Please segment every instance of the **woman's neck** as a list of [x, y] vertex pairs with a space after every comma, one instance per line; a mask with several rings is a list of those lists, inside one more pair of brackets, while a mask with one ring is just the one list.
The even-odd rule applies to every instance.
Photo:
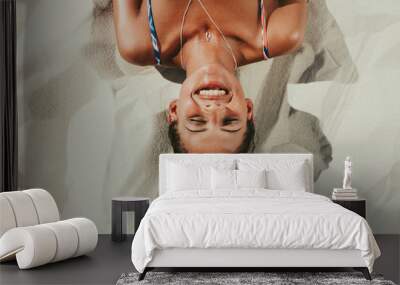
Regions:
[[213, 64], [219, 64], [223, 66], [228, 70], [234, 73], [236, 68], [235, 60], [233, 58], [229, 50], [225, 46], [223, 39], [218, 38], [214, 32], [211, 38], [208, 42], [205, 36], [201, 37], [197, 36], [187, 41], [184, 45], [181, 51], [183, 54], [183, 62], [181, 62], [182, 68], [186, 70], [187, 76], [190, 76], [193, 72], [202, 67], [206, 65]]

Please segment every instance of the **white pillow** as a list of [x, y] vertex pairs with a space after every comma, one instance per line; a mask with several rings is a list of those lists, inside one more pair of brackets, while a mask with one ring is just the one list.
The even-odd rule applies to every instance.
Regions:
[[220, 169], [212, 168], [211, 173], [211, 182], [212, 186], [211, 186], [213, 190], [223, 189], [234, 190], [236, 189], [236, 170], [222, 169]]
[[171, 191], [198, 190], [207, 190], [211, 189], [211, 167], [203, 166], [205, 167], [192, 166], [188, 167], [180, 164], [173, 163], [169, 163], [167, 173], [167, 191]]
[[267, 184], [266, 170], [243, 171], [245, 170], [235, 170], [217, 169], [213, 168], [211, 171], [211, 186], [213, 190], [223, 189], [236, 190], [243, 188], [266, 188]]
[[191, 159], [185, 158], [177, 158], [168, 160], [166, 167], [165, 187], [167, 191], [198, 190], [211, 190], [211, 168], [222, 169], [235, 169], [236, 165], [236, 160], [229, 159], [213, 158], [212, 156], [208, 157]]
[[301, 165], [297, 165], [296, 167], [285, 169], [273, 169], [268, 171], [268, 188], [275, 190], [285, 190], [302, 191], [306, 191], [308, 188], [308, 184], [305, 173], [305, 167], [304, 163]]
[[237, 188], [267, 188], [267, 171], [264, 169], [260, 170], [235, 170], [236, 174]]
[[305, 191], [311, 188], [311, 181], [308, 181], [310, 176], [310, 170], [306, 161], [301, 160], [285, 160], [279, 159], [275, 160], [249, 159], [241, 159], [237, 161], [239, 170], [260, 170], [265, 169], [267, 172], [267, 189], [280, 190]]

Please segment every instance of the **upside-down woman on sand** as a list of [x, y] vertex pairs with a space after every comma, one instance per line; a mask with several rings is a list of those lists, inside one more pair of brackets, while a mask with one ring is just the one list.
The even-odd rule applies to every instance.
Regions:
[[306, 0], [172, 0], [165, 1], [161, 0], [113, 0], [113, 6], [118, 48], [123, 58], [132, 64], [141, 65], [162, 65], [180, 68], [186, 71], [186, 78], [182, 85], [179, 98], [170, 102], [168, 114], [169, 135], [174, 152], [213, 153], [241, 153], [251, 151], [254, 133], [253, 102], [246, 98], [235, 71], [240, 66], [293, 52], [302, 45], [307, 19], [307, 9]]

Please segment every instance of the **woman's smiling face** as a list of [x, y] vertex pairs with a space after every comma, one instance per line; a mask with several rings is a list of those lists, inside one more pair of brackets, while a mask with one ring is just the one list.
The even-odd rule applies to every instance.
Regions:
[[187, 151], [191, 153], [235, 153], [240, 148], [247, 130], [247, 121], [253, 120], [253, 105], [251, 99], [245, 99], [243, 90], [238, 79], [231, 73], [222, 66], [217, 64], [212, 64], [200, 68], [184, 81], [178, 100], [174, 100], [170, 105], [168, 119], [169, 123], [177, 122], [177, 130], [182, 144]]

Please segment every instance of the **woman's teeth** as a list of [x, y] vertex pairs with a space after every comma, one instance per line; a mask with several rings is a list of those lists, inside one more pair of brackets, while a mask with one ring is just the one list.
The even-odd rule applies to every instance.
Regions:
[[199, 95], [215, 96], [219, 96], [226, 95], [226, 91], [222, 89], [203, 89], [199, 91]]

